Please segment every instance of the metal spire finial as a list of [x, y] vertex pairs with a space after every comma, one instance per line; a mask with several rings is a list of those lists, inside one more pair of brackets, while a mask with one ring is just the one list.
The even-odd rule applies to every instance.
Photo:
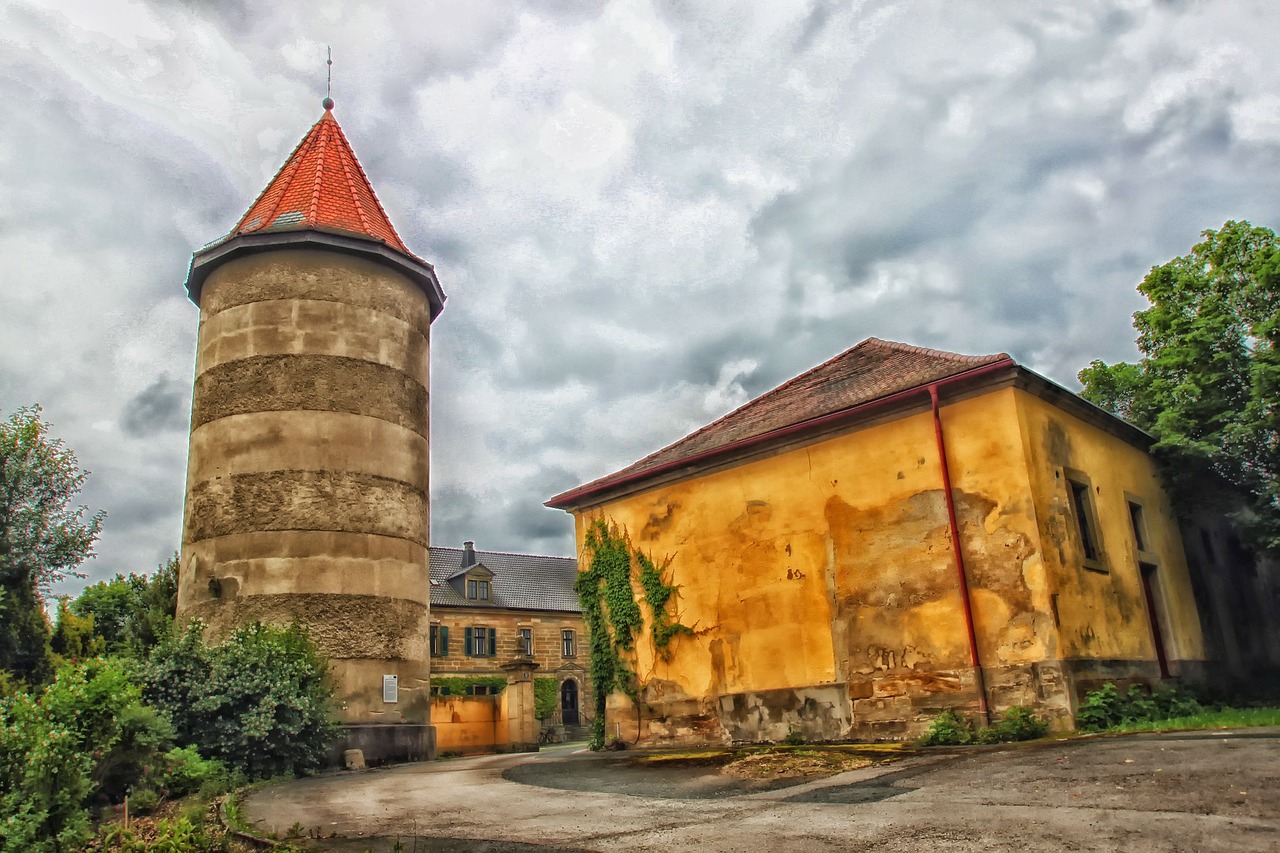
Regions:
[[332, 57], [331, 46], [326, 46], [327, 52], [327, 66], [326, 97], [322, 100], [322, 105], [325, 110], [328, 111], [333, 110], [334, 102], [331, 96], [332, 74], [332, 68], [333, 62]]

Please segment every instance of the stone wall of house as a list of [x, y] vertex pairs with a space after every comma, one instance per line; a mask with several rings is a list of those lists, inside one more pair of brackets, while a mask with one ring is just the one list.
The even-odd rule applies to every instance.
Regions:
[[[502, 665], [523, 656], [519, 634], [520, 629], [530, 629], [533, 643], [531, 659], [538, 665], [533, 674], [535, 678], [556, 678], [559, 685], [569, 678], [576, 682], [579, 716], [585, 720], [592, 712], [589, 671], [589, 650], [583, 621], [580, 614], [515, 612], [496, 608], [461, 608], [437, 606], [430, 615], [433, 629], [448, 628], [448, 652], [432, 656], [432, 675], [445, 677], [489, 676], [503, 674]], [[464, 646], [465, 628], [496, 629], [496, 653], [492, 656], [469, 656]], [[563, 655], [562, 636], [563, 630], [574, 631], [574, 655]]]

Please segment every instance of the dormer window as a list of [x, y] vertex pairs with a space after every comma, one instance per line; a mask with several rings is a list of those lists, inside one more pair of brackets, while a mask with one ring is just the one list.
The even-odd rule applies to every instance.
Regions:
[[486, 601], [490, 601], [490, 581], [481, 579], [467, 579], [467, 598], [473, 600]]

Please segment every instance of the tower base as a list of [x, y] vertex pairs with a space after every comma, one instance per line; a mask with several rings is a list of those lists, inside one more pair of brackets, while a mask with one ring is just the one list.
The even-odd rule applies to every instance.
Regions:
[[362, 749], [366, 763], [371, 766], [382, 764], [433, 760], [436, 756], [435, 727], [428, 725], [396, 723], [392, 724], [345, 724], [342, 728], [342, 735], [330, 747], [330, 765], [341, 768], [343, 762], [343, 751], [351, 749]]

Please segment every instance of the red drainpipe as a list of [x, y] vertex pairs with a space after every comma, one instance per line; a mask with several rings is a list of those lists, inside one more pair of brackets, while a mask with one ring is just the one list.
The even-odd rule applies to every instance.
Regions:
[[941, 467], [944, 493], [955, 565], [958, 577], [964, 618], [967, 632], [971, 664], [978, 690], [979, 708], [985, 723], [989, 725], [991, 720], [984, 675], [980, 661], [969, 590], [952, 490], [948, 461], [939, 409], [938, 382], [928, 386]]

